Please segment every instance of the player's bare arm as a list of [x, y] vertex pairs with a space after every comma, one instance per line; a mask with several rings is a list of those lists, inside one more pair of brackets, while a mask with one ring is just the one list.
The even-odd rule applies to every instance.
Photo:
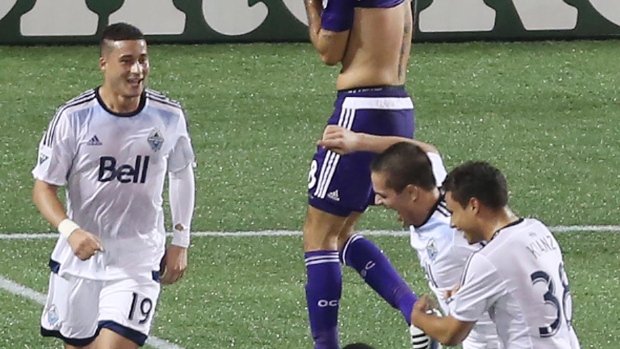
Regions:
[[342, 155], [357, 151], [364, 151], [376, 153], [380, 153], [384, 151], [392, 145], [401, 142], [408, 142], [418, 146], [426, 153], [439, 153], [437, 149], [433, 145], [413, 139], [395, 136], [379, 136], [363, 133], [358, 133], [336, 125], [329, 125], [324, 129], [323, 138], [316, 143], [319, 145]]
[[468, 335], [476, 323], [474, 322], [466, 322], [460, 321], [451, 316], [441, 317], [430, 311], [433, 310], [433, 302], [429, 295], [423, 295], [414, 305], [413, 310], [411, 315], [412, 325], [418, 327], [428, 335], [445, 345], [452, 346], [459, 345]]
[[177, 172], [173, 172], [169, 173], [169, 192], [172, 221], [174, 222], [172, 243], [167, 249], [161, 264], [160, 265], [161, 280], [162, 284], [171, 284], [177, 282], [184, 274], [188, 265], [188, 249], [190, 242], [190, 226], [193, 214], [195, 198], [195, 179], [192, 165], [191, 164]]
[[[413, 33], [413, 17], [410, 11], [406, 11], [404, 18], [403, 33], [402, 40], [399, 57], [398, 70], [398, 79], [402, 81], [406, 80], [406, 69], [411, 49], [411, 41]], [[410, 1], [404, 1], [408, 4]]]
[[[61, 230], [64, 224], [61, 222], [66, 222], [68, 218], [62, 203], [58, 196], [58, 186], [52, 185], [40, 180], [35, 180], [33, 191], [33, 201], [41, 213], [53, 226]], [[93, 256], [98, 251], [102, 251], [103, 247], [99, 239], [93, 234], [80, 228], [76, 224], [71, 230], [65, 233], [69, 243], [75, 255], [82, 260], [86, 260]]]
[[323, 11], [322, 0], [304, 0], [309, 26], [309, 34], [311, 42], [321, 57], [322, 61], [329, 66], [337, 64], [343, 59], [346, 49], [350, 31], [348, 30], [337, 32], [324, 29], [321, 26], [321, 15]]

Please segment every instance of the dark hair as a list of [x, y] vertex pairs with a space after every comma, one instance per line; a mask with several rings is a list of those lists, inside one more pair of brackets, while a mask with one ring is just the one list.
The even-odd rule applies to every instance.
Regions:
[[109, 25], [103, 31], [100, 43], [101, 49], [103, 53], [103, 48], [107, 45], [106, 41], [135, 40], [144, 40], [144, 35], [141, 30], [130, 24], [121, 22]]
[[502, 173], [496, 168], [486, 162], [474, 162], [470, 161], [456, 167], [449, 173], [443, 183], [443, 189], [447, 192], [451, 192], [452, 198], [460, 204], [463, 208], [467, 207], [470, 199], [475, 198], [479, 200], [482, 204], [493, 209], [500, 209], [506, 206], [508, 201], [508, 192], [506, 179]]
[[374, 347], [364, 343], [351, 343], [342, 348], [343, 349], [374, 349]]
[[412, 184], [420, 187], [426, 190], [433, 190], [436, 186], [436, 180], [433, 174], [431, 162], [426, 154], [421, 148], [414, 144], [407, 142], [399, 142], [391, 146], [374, 158], [371, 164], [371, 171], [377, 173], [384, 173], [387, 175], [386, 184], [387, 187], [400, 193], [407, 185]]

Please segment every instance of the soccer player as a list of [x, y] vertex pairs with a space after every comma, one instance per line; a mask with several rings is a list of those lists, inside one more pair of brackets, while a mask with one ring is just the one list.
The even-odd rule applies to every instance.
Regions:
[[[61, 338], [67, 348], [133, 349], [144, 344], [150, 330], [160, 291], [160, 283], [171, 284], [180, 279], [187, 267], [187, 250], [190, 240], [190, 226], [194, 205], [194, 156], [182, 107], [158, 92], [145, 88], [149, 71], [147, 44], [140, 30], [128, 24], [119, 23], [108, 26], [103, 32], [99, 65], [104, 77], [103, 85], [85, 92], [61, 106], [52, 120], [39, 146], [38, 162], [33, 171], [34, 178], [33, 199], [40, 212], [60, 233], [49, 263], [51, 270], [48, 295], [41, 320], [41, 335]], [[174, 234], [171, 246], [165, 249], [164, 213], [162, 207], [162, 194], [167, 172], [169, 180], [169, 192]], [[66, 187], [66, 211], [60, 199], [58, 190], [62, 186]]]
[[497, 327], [499, 337], [505, 349], [579, 349], [580, 345], [572, 325], [572, 303], [570, 288], [560, 247], [553, 235], [545, 225], [536, 219], [526, 219], [516, 216], [507, 205], [508, 195], [506, 180], [501, 172], [486, 162], [469, 162], [455, 168], [448, 175], [442, 186], [446, 192], [447, 207], [452, 213], [451, 224], [462, 231], [470, 244], [484, 242], [486, 246], [470, 256], [460, 286], [449, 301], [450, 313], [446, 318], [426, 313], [430, 306], [427, 296], [416, 302], [412, 316], [413, 323], [444, 344], [456, 345], [462, 341], [486, 311], [490, 312]]
[[[377, 203], [397, 212], [400, 220], [410, 231], [410, 244], [416, 251], [420, 263], [424, 270], [431, 289], [437, 298], [444, 313], [449, 311], [445, 296], [458, 286], [467, 260], [471, 254], [481, 248], [480, 244], [470, 245], [461, 232], [450, 226], [450, 216], [440, 187], [446, 175], [446, 170], [438, 150], [432, 145], [415, 140], [398, 137], [384, 137], [358, 133], [336, 126], [328, 126], [318, 144], [340, 154], [362, 151], [378, 153], [371, 164], [371, 177]], [[500, 348], [495, 325], [486, 312], [463, 342], [463, 349], [496, 349]]]
[[[339, 125], [353, 130], [382, 135], [395, 135], [412, 138], [414, 133], [413, 103], [404, 87], [413, 31], [411, 4], [409, 0], [324, 1], [320, 0], [304, 0], [308, 18], [310, 40], [326, 65], [342, 64], [336, 83], [337, 93], [334, 112], [326, 124]], [[347, 243], [353, 234], [356, 223], [373, 200], [371, 188], [369, 166], [372, 157], [371, 153], [357, 153], [344, 156], [319, 147], [311, 162], [308, 187], [309, 204], [303, 228], [305, 259], [307, 276], [306, 295], [311, 333], [314, 340], [315, 349], [338, 349], [338, 310], [342, 289], [341, 262], [357, 270], [367, 283], [393, 307], [400, 310], [406, 322], [410, 323], [410, 311], [417, 298], [380, 250], [370, 241], [360, 236], [354, 241]], [[341, 250], [345, 243], [349, 248]]]

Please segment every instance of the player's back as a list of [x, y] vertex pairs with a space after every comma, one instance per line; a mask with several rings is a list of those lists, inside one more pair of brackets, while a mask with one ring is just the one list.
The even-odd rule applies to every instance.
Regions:
[[497, 298], [493, 300], [490, 312], [497, 326], [500, 337], [507, 345], [506, 349], [520, 348], [537, 349], [580, 349], [579, 343], [571, 324], [572, 316], [572, 302], [569, 285], [559, 244], [553, 235], [540, 221], [533, 219], [524, 219], [499, 231], [489, 244], [477, 253], [488, 259], [503, 284]]
[[385, 85], [401, 85], [405, 84], [407, 65], [410, 52], [413, 28], [413, 19], [410, 0], [360, 0], [355, 3], [354, 19], [345, 55], [342, 61], [342, 69], [338, 79], [337, 88], [341, 90], [359, 87]]

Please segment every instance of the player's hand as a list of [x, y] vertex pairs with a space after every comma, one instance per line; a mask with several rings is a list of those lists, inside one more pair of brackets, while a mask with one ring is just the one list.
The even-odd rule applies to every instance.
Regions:
[[187, 248], [173, 245], [168, 247], [160, 265], [161, 283], [166, 285], [175, 283], [182, 277], [187, 267]]
[[334, 125], [328, 125], [324, 131], [322, 139], [317, 142], [318, 145], [339, 154], [344, 155], [358, 150], [359, 146], [360, 138], [359, 134], [350, 130]]
[[75, 255], [81, 260], [87, 260], [99, 251], [103, 251], [103, 247], [99, 238], [95, 235], [87, 231], [78, 228], [71, 233], [68, 238], [68, 242], [72, 249]]
[[455, 293], [459, 290], [460, 286], [460, 284], [457, 284], [450, 290], [445, 291], [444, 294], [445, 299], [449, 299], [453, 297]]
[[414, 304], [411, 316], [411, 323], [418, 327], [420, 318], [427, 314], [437, 307], [437, 303], [433, 298], [428, 295], [424, 295], [418, 299]]

